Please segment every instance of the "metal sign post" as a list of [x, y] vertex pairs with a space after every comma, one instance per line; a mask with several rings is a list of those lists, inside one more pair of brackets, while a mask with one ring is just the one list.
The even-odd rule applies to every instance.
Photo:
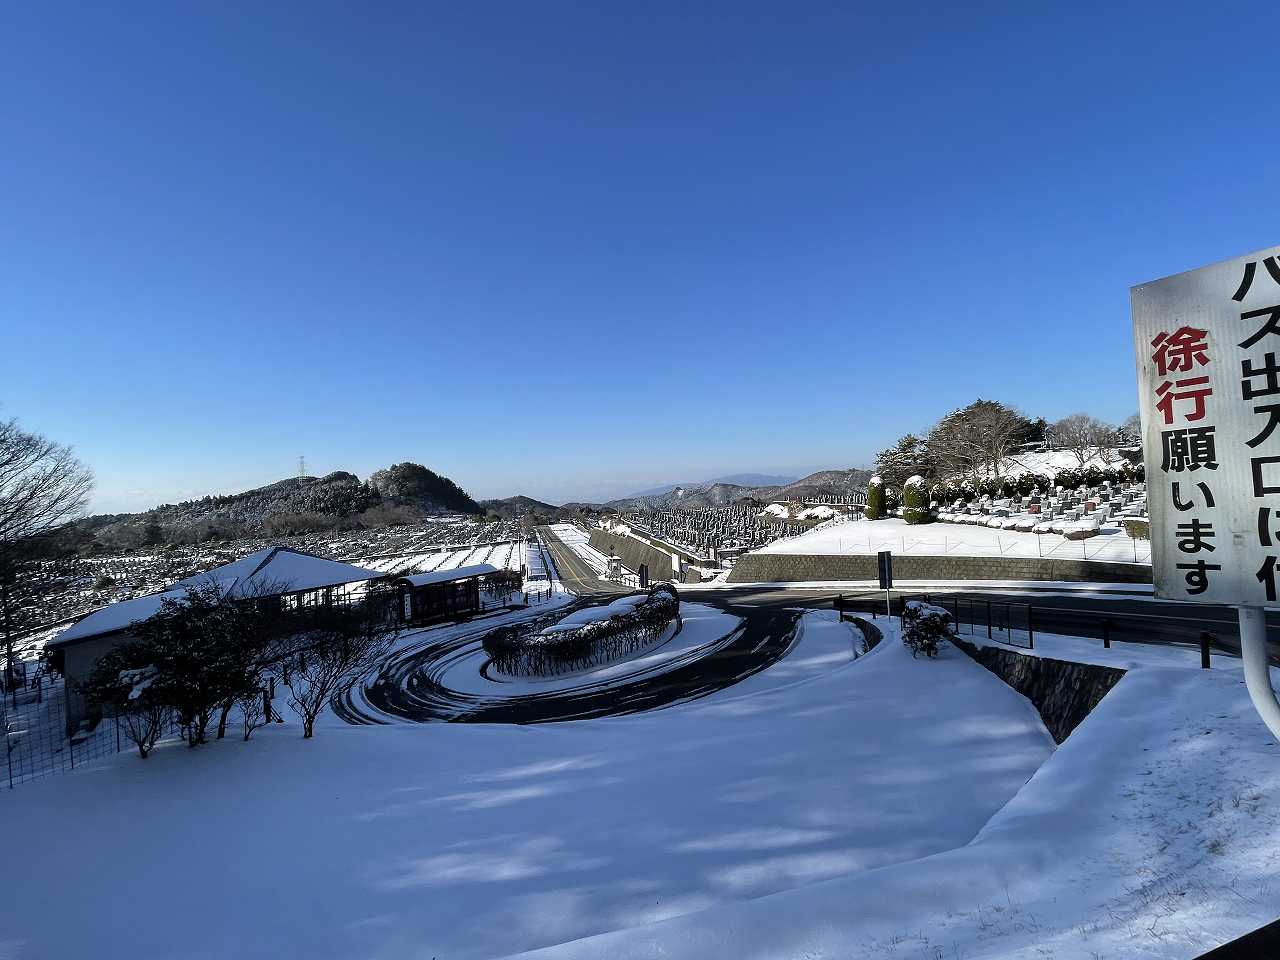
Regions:
[[886, 591], [886, 610], [887, 616], [892, 617], [891, 600], [890, 592], [893, 586], [892, 559], [891, 551], [879, 551], [878, 556], [878, 571], [880, 588]]
[[1276, 603], [1280, 572], [1280, 384], [1280, 246], [1135, 287], [1131, 292], [1156, 597], [1237, 606], [1247, 689], [1261, 717], [1280, 740], [1280, 704], [1269, 680], [1264, 605]]

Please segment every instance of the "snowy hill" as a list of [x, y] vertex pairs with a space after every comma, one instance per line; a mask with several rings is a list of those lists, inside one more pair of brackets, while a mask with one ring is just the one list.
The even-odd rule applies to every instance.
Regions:
[[[455, 513], [478, 514], [481, 508], [452, 480], [417, 464], [405, 462], [374, 472], [365, 483], [350, 472], [338, 471], [323, 477], [294, 477], [238, 493], [158, 506], [142, 513], [92, 516], [76, 526], [76, 535], [108, 545], [126, 548], [152, 544], [300, 532], [354, 525], [355, 517], [380, 507], [422, 516]], [[369, 515], [369, 525], [381, 526], [391, 518]]]
[[504, 519], [529, 515], [553, 517], [561, 512], [561, 507], [523, 495], [517, 495], [505, 498], [481, 500], [478, 505], [488, 514], [492, 514]]

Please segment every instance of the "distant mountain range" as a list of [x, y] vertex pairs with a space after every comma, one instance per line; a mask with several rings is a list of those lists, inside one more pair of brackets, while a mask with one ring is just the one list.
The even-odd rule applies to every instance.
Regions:
[[787, 482], [755, 485], [729, 482], [725, 479], [708, 483], [674, 487], [659, 493], [622, 498], [602, 505], [582, 505], [608, 508], [621, 512], [633, 510], [683, 508], [693, 509], [728, 505], [744, 498], [760, 500], [800, 500], [823, 496], [842, 496], [864, 491], [873, 471], [858, 469], [820, 471], [800, 479]]
[[783, 486], [794, 482], [798, 479], [793, 476], [785, 476], [751, 473], [740, 473], [698, 482], [674, 483], [648, 489], [632, 494], [620, 499], [630, 499], [660, 496], [670, 493], [678, 488], [691, 489], [702, 489], [718, 484], [748, 487], [764, 487]]
[[827, 470], [796, 480], [792, 477], [744, 473], [695, 484], [672, 484], [604, 503], [567, 503], [559, 506], [522, 495], [476, 502], [450, 479], [414, 463], [401, 463], [373, 473], [366, 482], [345, 471], [321, 477], [294, 477], [240, 493], [160, 506], [141, 513], [93, 516], [78, 522], [69, 533], [69, 545], [80, 550], [113, 550], [241, 537], [287, 535], [358, 526], [372, 527], [411, 522], [425, 515], [449, 513], [483, 514], [502, 519], [529, 517], [533, 522], [546, 523], [579, 515], [677, 507], [698, 508], [730, 505], [746, 497], [759, 500], [798, 499], [863, 491], [872, 472], [864, 470]]
[[425, 515], [453, 513], [481, 514], [480, 506], [452, 480], [415, 463], [401, 463], [376, 471], [364, 482], [351, 473], [338, 471], [323, 477], [295, 477], [234, 494], [163, 505], [141, 513], [91, 516], [74, 524], [72, 532], [77, 539], [97, 540], [104, 548], [122, 548], [254, 536], [292, 534], [360, 525], [371, 526], [408, 522]]
[[518, 495], [506, 498], [481, 500], [478, 506], [488, 515], [504, 519], [508, 519], [530, 515], [540, 522], [544, 520], [550, 522], [565, 512], [561, 507], [522, 495]]

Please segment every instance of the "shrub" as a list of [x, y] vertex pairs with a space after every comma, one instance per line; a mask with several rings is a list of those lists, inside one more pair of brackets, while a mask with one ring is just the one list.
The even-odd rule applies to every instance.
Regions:
[[903, 510], [902, 515], [905, 522], [909, 524], [924, 524], [932, 521], [933, 517], [930, 511], [926, 482], [922, 476], [914, 475], [906, 481], [903, 491]]
[[940, 647], [951, 635], [951, 614], [942, 607], [918, 601], [909, 601], [905, 606], [902, 617], [903, 633], [903, 642], [912, 652], [913, 658], [921, 653], [931, 658], [938, 654]]
[[1080, 471], [1073, 468], [1067, 468], [1057, 472], [1054, 478], [1054, 484], [1068, 490], [1076, 490], [1083, 482], [1083, 477]]
[[1150, 525], [1149, 520], [1131, 518], [1123, 521], [1123, 525], [1126, 533], [1130, 538], [1148, 540], [1150, 539]]
[[152, 651], [146, 644], [128, 641], [98, 659], [83, 686], [83, 691], [91, 704], [112, 714], [122, 721], [125, 732], [134, 743], [142, 759], [146, 759], [162, 734], [168, 718], [168, 706], [155, 683], [159, 671], [151, 661]]
[[679, 615], [679, 596], [674, 586], [663, 582], [653, 587], [644, 601], [629, 611], [574, 628], [533, 635], [518, 627], [506, 627], [488, 634], [482, 641], [483, 648], [497, 669], [507, 674], [543, 676], [586, 669], [617, 659], [654, 642]]
[[891, 514], [899, 509], [901, 502], [900, 492], [891, 488], [885, 488], [885, 512]]
[[886, 492], [882, 478], [878, 475], [872, 477], [868, 483], [867, 496], [867, 503], [864, 513], [867, 519], [874, 520], [882, 519], [885, 515], [886, 505]]

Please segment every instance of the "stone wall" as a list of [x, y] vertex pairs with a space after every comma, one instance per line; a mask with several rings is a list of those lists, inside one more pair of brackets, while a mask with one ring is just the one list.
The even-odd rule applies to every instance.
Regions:
[[1057, 743], [1062, 743], [1124, 675], [1124, 670], [1103, 666], [1077, 663], [1029, 655], [995, 647], [979, 646], [959, 638], [953, 638], [952, 643], [1029, 700], [1037, 709], [1046, 727]]
[[[1032, 581], [1083, 581], [1117, 583], [1152, 583], [1151, 567], [1139, 564], [1061, 559], [894, 555], [893, 562], [895, 580], [1009, 580]], [[755, 552], [743, 555], [735, 564], [727, 580], [734, 583], [877, 580], [877, 557], [870, 555], [811, 555]]]

